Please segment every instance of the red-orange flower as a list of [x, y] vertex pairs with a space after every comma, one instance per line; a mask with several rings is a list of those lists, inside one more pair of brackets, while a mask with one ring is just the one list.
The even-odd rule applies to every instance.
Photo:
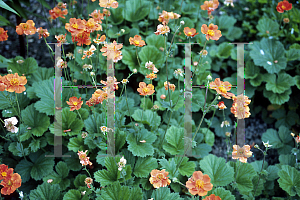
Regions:
[[[123, 52], [117, 50], [120, 50], [123, 46], [123, 44], [119, 44], [119, 46], [116, 41], [112, 41], [114, 42], [111, 44], [104, 44], [104, 45], [100, 50], [101, 52], [105, 52], [101, 55], [106, 56], [107, 56], [107, 60], [115, 59], [114, 60], [114, 62], [118, 62], [116, 61], [120, 58], [122, 58], [121, 53]], [[117, 57], [118, 59], [116, 59]]]
[[168, 24], [169, 20], [172, 19], [178, 19], [181, 15], [171, 12], [168, 12], [163, 10], [163, 12], [159, 17], [158, 21], [163, 22], [161, 23], [165, 25]]
[[203, 24], [201, 28], [201, 32], [206, 35], [206, 39], [209, 40], [209, 39], [214, 40], [219, 40], [219, 39], [222, 35], [220, 30], [216, 30], [218, 29], [218, 26], [213, 24], [210, 24], [208, 28], [206, 24]]
[[50, 18], [54, 20], [55, 19], [59, 17], [63, 18], [64, 20], [65, 18], [65, 16], [63, 16], [68, 14], [68, 10], [67, 9], [63, 10], [59, 9], [61, 8], [55, 7], [51, 10], [49, 10]]
[[189, 27], [185, 27], [184, 30], [185, 35], [188, 37], [193, 37], [198, 34], [200, 33], [196, 33], [196, 29], [192, 28], [191, 30]]
[[235, 115], [236, 118], [240, 119], [249, 118], [250, 114], [251, 116], [250, 109], [248, 106], [244, 106], [241, 104], [238, 105], [237, 103], [233, 103], [231, 109], [231, 113]]
[[8, 38], [7, 31], [6, 31], [2, 28], [0, 26], [0, 41], [3, 42], [1, 41], [6, 41]]
[[152, 80], [155, 78], [157, 78], [157, 75], [153, 73], [149, 74], [147, 74], [146, 78], [148, 78]]
[[9, 195], [15, 191], [15, 190], [21, 186], [21, 182], [22, 182], [21, 176], [17, 173], [13, 173], [13, 170], [9, 170], [13, 168], [11, 168], [7, 171], [7, 175], [6, 177], [0, 184], [0, 185], [4, 186], [1, 190], [1, 194], [8, 195]]
[[219, 196], [215, 196], [215, 194], [211, 194], [211, 195], [206, 197], [204, 200], [221, 200], [221, 199]]
[[134, 45], [138, 47], [141, 47], [145, 45], [145, 41], [141, 39], [141, 36], [137, 35], [135, 35], [134, 38], [130, 37], [129, 39], [130, 45]]
[[211, 1], [206, 1], [205, 0], [204, 5], [201, 5], [201, 9], [203, 10], [207, 10], [208, 11], [208, 15], [211, 15], [211, 12], [218, 8], [219, 3], [218, 0], [209, 0]]
[[42, 27], [41, 27], [37, 29], [37, 31], [39, 35], [39, 39], [41, 39], [41, 37], [47, 38], [48, 36], [49, 38], [49, 31], [48, 33], [47, 29], [42, 29]]
[[66, 101], [67, 103], [70, 107], [70, 111], [74, 111], [75, 109], [78, 110], [80, 109], [83, 103], [83, 101], [81, 101], [81, 96], [78, 100], [78, 98], [74, 96], [72, 97], [71, 98], [70, 96], [69, 101]]
[[168, 83], [170, 82], [165, 81], [164, 84], [165, 90], [168, 90], [168, 86], [169, 88], [169, 89], [173, 91], [174, 92], [175, 91], [175, 87], [177, 87], [173, 84]]
[[85, 24], [86, 26], [86, 22], [83, 18], [83, 20], [74, 18], [70, 18], [69, 22], [71, 23], [66, 23], [65, 25], [65, 29], [69, 31], [72, 35], [76, 35], [80, 33], [83, 33], [84, 32], [86, 27]]
[[31, 20], [27, 20], [27, 22], [25, 23], [21, 23], [17, 26], [16, 27], [16, 31], [18, 35], [23, 35], [21, 34], [30, 35], [34, 35], [36, 32], [37, 31], [35, 27], [35, 23]]
[[207, 192], [211, 190], [212, 190], [213, 186], [214, 185], [210, 183], [211, 180], [209, 176], [207, 175], [202, 175], [204, 174], [200, 171], [195, 171], [192, 177], [188, 179], [187, 183], [186, 181], [186, 186], [189, 190], [189, 191], [192, 195], [196, 195], [203, 196], [207, 195]]
[[298, 135], [295, 139], [298, 144], [300, 141], [300, 136]]
[[218, 94], [220, 94], [224, 97], [228, 99], [229, 99], [233, 96], [235, 95], [229, 92], [226, 92], [230, 90], [232, 85], [227, 81], [226, 82], [220, 81], [220, 78], [216, 78], [214, 82], [210, 82], [210, 89], [212, 89], [216, 90]]
[[0, 74], [0, 91], [5, 91], [6, 87], [7, 87], [4, 81], [6, 79], [5, 76], [3, 78]]
[[165, 187], [168, 185], [170, 185], [171, 181], [167, 178], [169, 178], [168, 176], [169, 172], [166, 172], [165, 169], [161, 170], [162, 171], [155, 169], [154, 168], [151, 172], [151, 177], [149, 179], [150, 183], [154, 185], [153, 186], [154, 188]]
[[86, 32], [82, 32], [84, 33], [80, 33], [76, 35], [72, 35], [72, 39], [73, 43], [75, 41], [77, 41], [77, 46], [80, 46], [84, 44], [86, 45], [90, 45], [91, 43], [90, 33]]
[[2, 80], [5, 85], [7, 86], [6, 91], [11, 92], [21, 93], [25, 91], [26, 89], [24, 85], [27, 83], [27, 80], [25, 76], [18, 77], [20, 76], [16, 73], [14, 74], [8, 74], [4, 77], [6, 78]]
[[142, 82], [139, 83], [139, 88], [137, 90], [140, 94], [141, 95], [145, 96], [147, 95], [151, 95], [155, 92], [154, 87], [152, 84], [148, 84], [146, 87], [146, 83]]
[[170, 33], [170, 28], [169, 27], [165, 25], [159, 24], [157, 27], [157, 31], [153, 33], [157, 34], [155, 35], [159, 35], [162, 34], [160, 35], [167, 34], [169, 31]]
[[291, 10], [292, 8], [292, 4], [290, 3], [286, 0], [279, 2], [276, 8], [279, 13], [283, 13], [285, 11]]
[[250, 146], [248, 145], [244, 145], [242, 148], [238, 145], [233, 145], [232, 159], [239, 159], [241, 162], [245, 163], [247, 162], [247, 158], [251, 157], [252, 156], [252, 152], [250, 150]]
[[66, 41], [66, 36], [67, 34], [64, 35], [62, 34], [57, 36], [55, 35], [56, 40], [57, 38], [58, 46], [61, 46], [62, 43], [66, 43], [67, 39]]
[[103, 89], [109, 88], [109, 90], [114, 91], [114, 90], [118, 90], [118, 84], [121, 82], [117, 82], [117, 78], [116, 80], [115, 76], [113, 80], [112, 77], [108, 76], [110, 77], [107, 77], [107, 81], [105, 81], [101, 80], [100, 83], [105, 85], [107, 87], [103, 87]]
[[1, 164], [0, 167], [0, 180], [6, 179], [5, 178], [9, 175], [7, 174], [11, 174], [13, 172], [13, 168], [9, 168], [8, 170], [8, 166], [4, 164]]
[[221, 109], [222, 110], [226, 108], [226, 107], [223, 101], [219, 102], [218, 105], [219, 109]]
[[[103, 35], [100, 37], [100, 34], [97, 34], [97, 36], [96, 39], [93, 40], [95, 44], [96, 43], [98, 46], [101, 42], [104, 42], [106, 38], [106, 36], [105, 35]], [[99, 37], [100, 37], [100, 38]]]
[[92, 18], [90, 18], [86, 23], [86, 30], [84, 31], [89, 32], [94, 32], [95, 30], [97, 31], [102, 30], [102, 26], [100, 24], [96, 23], [94, 19]]

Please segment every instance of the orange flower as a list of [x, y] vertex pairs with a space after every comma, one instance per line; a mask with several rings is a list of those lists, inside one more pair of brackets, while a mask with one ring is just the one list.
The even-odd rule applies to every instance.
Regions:
[[6, 87], [7, 87], [4, 81], [5, 79], [5, 75], [3, 78], [0, 74], [0, 91], [5, 91]]
[[193, 195], [199, 194], [197, 195], [202, 196], [208, 195], [207, 194], [207, 192], [211, 190], [212, 190], [213, 186], [214, 185], [210, 183], [211, 180], [209, 176], [207, 175], [202, 175], [204, 174], [200, 171], [195, 171], [192, 177], [188, 179], [187, 183], [186, 181], [186, 186], [189, 190], [189, 192]]
[[91, 43], [90, 33], [86, 32], [82, 32], [84, 33], [80, 33], [76, 35], [73, 35], [72, 37], [72, 41], [74, 41], [72, 42], [77, 41], [77, 46], [80, 46], [84, 44], [86, 45], [90, 45]]
[[117, 78], [116, 80], [115, 76], [113, 80], [112, 77], [108, 76], [110, 77], [107, 77], [107, 82], [102, 80], [101, 79], [100, 83], [106, 85], [107, 86], [102, 88], [104, 89], [108, 88], [113, 91], [115, 90], [118, 90], [118, 84], [121, 82], [117, 82]]
[[279, 2], [276, 8], [279, 13], [283, 13], [285, 11], [291, 10], [292, 8], [292, 4], [285, 0], [280, 2]]
[[78, 110], [80, 109], [83, 103], [83, 101], [81, 101], [81, 96], [78, 100], [78, 98], [74, 96], [72, 97], [71, 98], [70, 96], [69, 101], [66, 101], [67, 103], [70, 107], [70, 111], [74, 111], [75, 109]]
[[295, 139], [298, 144], [300, 141], [300, 136], [298, 135]]
[[55, 35], [56, 40], [57, 38], [58, 46], [61, 46], [62, 43], [66, 43], [66, 38], [67, 32], [64, 36], [63, 34], [57, 36]]
[[201, 9], [203, 10], [207, 10], [208, 11], [208, 15], [211, 15], [211, 12], [218, 8], [219, 3], [218, 0], [209, 0], [211, 1], [206, 1], [205, 0], [204, 5], [201, 5]]
[[85, 30], [86, 21], [84, 20], [74, 18], [70, 18], [69, 22], [71, 23], [66, 23], [65, 25], [65, 29], [69, 31], [72, 35], [76, 35], [80, 33], [83, 33]]
[[80, 161], [80, 163], [83, 165], [81, 166], [86, 165], [91, 165], [93, 164], [89, 161], [89, 157], [87, 157], [87, 154], [86, 154], [88, 150], [84, 151], [86, 152], [80, 151], [78, 149], [78, 153], [77, 153], [79, 157]]
[[6, 178], [9, 173], [10, 175], [13, 171], [13, 168], [9, 168], [8, 170], [8, 166], [4, 164], [1, 164], [0, 167], [0, 180], [2, 180]]
[[249, 105], [251, 101], [245, 94], [245, 96], [242, 94], [238, 95], [237, 97], [234, 95], [233, 94], [232, 99], [234, 102], [235, 103], [241, 104], [245, 106]]
[[66, 9], [67, 4], [62, 2], [59, 2], [56, 7], [60, 8], [61, 9]]
[[218, 105], [219, 109], [224, 110], [222, 109], [226, 109], [226, 107], [223, 101], [219, 102]]
[[2, 80], [5, 85], [7, 86], [6, 91], [11, 92], [21, 93], [25, 91], [26, 89], [24, 85], [27, 83], [27, 80], [25, 76], [18, 77], [20, 76], [16, 73], [14, 74], [7, 74], [4, 78], [6, 78]]
[[103, 10], [103, 14], [104, 16], [108, 16], [108, 18], [111, 14], [110, 11], [105, 8]]
[[[0, 185], [4, 186], [1, 190], [1, 194], [8, 195], [9, 195], [15, 191], [15, 190], [21, 186], [21, 182], [22, 182], [21, 176], [17, 173], [13, 173], [12, 171], [14, 170], [8, 170], [7, 176], [0, 184]], [[12, 169], [11, 167], [10, 169]]]
[[166, 172], [165, 169], [161, 170], [162, 171], [155, 169], [154, 168], [151, 172], [151, 177], [149, 179], [150, 183], [154, 185], [153, 186], [154, 188], [165, 187], [168, 185], [170, 185], [171, 181], [168, 178], [170, 177], [167, 177], [169, 173], [170, 172]]
[[192, 28], [191, 30], [189, 27], [185, 27], [184, 30], [185, 35], [188, 37], [193, 37], [198, 34], [200, 33], [196, 33], [196, 29]]
[[88, 177], [84, 180], [86, 181], [84, 181], [88, 188], [90, 188], [90, 184], [94, 183], [93, 182], [93, 179], [89, 177]]
[[16, 31], [18, 35], [23, 35], [21, 34], [30, 35], [34, 35], [36, 32], [37, 31], [35, 27], [34, 28], [35, 24], [32, 20], [27, 20], [27, 22], [25, 23], [21, 23], [17, 26], [16, 27]]
[[221, 200], [221, 199], [219, 196], [215, 196], [215, 194], [211, 194], [211, 195], [206, 197], [204, 200]]
[[41, 27], [37, 29], [37, 31], [39, 34], [39, 39], [41, 39], [41, 37], [47, 38], [48, 36], [49, 38], [49, 31], [48, 33], [47, 29], [42, 29], [42, 27]]
[[209, 86], [210, 84], [210, 89], [212, 89], [216, 90], [218, 94], [220, 94], [224, 97], [228, 99], [230, 99], [234, 94], [228, 92], [226, 92], [230, 90], [232, 85], [227, 81], [226, 82], [220, 81], [220, 78], [216, 78], [215, 81], [210, 83]]
[[86, 32], [94, 32], [95, 30], [97, 31], [101, 30], [102, 32], [102, 26], [99, 24], [95, 22], [93, 18], [90, 18], [86, 23]]
[[214, 40], [219, 40], [219, 39], [222, 35], [221, 36], [221, 31], [216, 29], [218, 29], [218, 26], [216, 25], [210, 24], [208, 28], [206, 24], [203, 24], [201, 28], [201, 32], [206, 35], [206, 39], [209, 40], [209, 39]]
[[101, 10], [95, 10], [88, 16], [91, 16], [93, 18], [96, 23], [102, 23], [102, 21], [100, 20], [104, 19], [104, 14], [99, 11]]
[[149, 74], [145, 77], [150, 79], [153, 80], [155, 78], [157, 78], [157, 75], [153, 73]]
[[141, 95], [145, 96], [147, 95], [151, 95], [155, 92], [154, 87], [152, 84], [148, 84], [146, 87], [146, 83], [142, 82], [139, 83], [139, 88], [137, 90], [140, 94]]
[[8, 38], [7, 31], [6, 31], [2, 28], [0, 26], [0, 41], [3, 42], [1, 41], [6, 41]]
[[[97, 34], [97, 35], [96, 39], [93, 40], [95, 44], [96, 43], [98, 45], [102, 42], [104, 42], [106, 38], [106, 37], [107, 36], [103, 35], [100, 37], [100, 34]], [[99, 36], [100, 38], [99, 40]]]
[[249, 100], [247, 96], [245, 96], [242, 94], [241, 94], [236, 97], [235, 94], [232, 98], [234, 101], [231, 108], [231, 113], [232, 113], [239, 119], [249, 118], [250, 114], [251, 116], [250, 109], [248, 106], [250, 104], [251, 100]]
[[88, 107], [94, 106], [100, 103], [102, 104], [105, 99], [107, 99], [107, 92], [105, 92], [99, 89], [97, 89], [94, 93], [93, 95], [92, 93], [92, 98], [89, 99], [86, 103], [86, 105], [90, 106]]
[[157, 31], [153, 33], [157, 34], [155, 35], [159, 35], [162, 34], [160, 35], [167, 34], [169, 31], [170, 33], [170, 28], [169, 27], [165, 25], [159, 24], [157, 27]]
[[112, 41], [114, 42], [111, 44], [104, 44], [104, 45], [100, 50], [101, 52], [105, 52], [101, 55], [106, 56], [107, 56], [107, 60], [115, 59], [114, 60], [115, 63], [116, 61], [115, 62], [116, 59], [114, 58], [117, 58], [121, 57], [122, 59], [121, 53], [123, 52], [119, 51], [117, 50], [119, 50], [124, 46], [121, 44], [118, 45], [116, 41]]
[[248, 145], [244, 145], [241, 149], [241, 147], [237, 145], [233, 145], [232, 159], [239, 159], [241, 162], [245, 163], [247, 162], [247, 158], [251, 157], [252, 156], [252, 152], [250, 150], [250, 146]]
[[172, 12], [168, 12], [163, 10], [163, 12], [159, 17], [158, 21], [162, 22], [163, 26], [164, 25], [168, 24], [169, 20], [172, 19], [177, 19], [182, 16], [180, 15]]
[[109, 7], [116, 8], [118, 7], [118, 2], [114, 0], [101, 0], [99, 1], [100, 3], [99, 2], [100, 7], [111, 8]]
[[65, 18], [65, 16], [63, 16], [68, 14], [68, 10], [67, 9], [63, 10], [59, 9], [61, 8], [55, 7], [51, 10], [49, 10], [50, 18], [54, 20], [59, 17], [63, 18], [64, 20]]
[[140, 47], [141, 47], [145, 45], [145, 41], [142, 40], [141, 37], [142, 36], [136, 35], [135, 34], [134, 38], [130, 37], [129, 39], [130, 45], [134, 45]]
[[170, 84], [168, 81], [168, 84], [166, 80], [164, 83], [165, 90], [168, 90], [168, 86], [169, 88], [169, 89], [173, 91], [174, 92], [175, 91], [175, 87], [177, 87], [173, 84]]
[[94, 45], [91, 45], [90, 49], [86, 51], [84, 51], [84, 54], [82, 58], [83, 59], [87, 58], [86, 57], [90, 58], [94, 53], [94, 52], [96, 49]]

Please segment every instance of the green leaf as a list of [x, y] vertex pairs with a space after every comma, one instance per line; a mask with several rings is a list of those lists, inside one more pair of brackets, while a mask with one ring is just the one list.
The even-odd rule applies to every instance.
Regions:
[[63, 200], [81, 200], [81, 194], [79, 190], [71, 189], [64, 195]]
[[10, 7], [4, 2], [1, 0], [0, 1], [0, 7], [1, 7], [11, 12], [12, 12], [17, 15], [20, 16], [15, 10]]
[[[126, 140], [129, 145], [128, 144], [128, 149], [134, 156], [145, 157], [149, 155], [153, 155], [154, 151], [154, 149], [152, 145], [156, 139], [157, 137], [156, 135], [149, 131], [145, 129], [143, 129], [137, 133], [129, 133], [127, 136]], [[146, 143], [141, 143], [142, 139], [146, 141]]]
[[106, 199], [115, 200], [125, 200], [138, 199], [142, 199], [142, 192], [140, 188], [134, 187], [130, 189], [128, 186], [121, 186], [119, 182], [117, 182], [113, 184], [108, 186], [101, 190], [99, 200], [108, 200]]
[[[224, 29], [226, 30], [232, 27], [233, 27], [237, 20], [234, 17], [225, 15], [221, 15], [219, 18], [215, 18], [215, 23], [213, 24], [218, 24], [218, 29], [220, 30], [224, 30]], [[223, 35], [223, 32], [222, 33]]]
[[39, 150], [40, 148], [40, 140], [32, 140], [30, 144], [29, 143], [29, 147], [30, 147], [32, 152], [35, 152]]
[[125, 145], [126, 141], [126, 133], [124, 131], [120, 131], [119, 127], [118, 129], [117, 127], [115, 130], [115, 152], [116, 152], [120, 151], [123, 146]]
[[35, 107], [38, 111], [42, 113], [46, 113], [48, 115], [54, 115], [55, 104], [54, 101], [54, 80], [55, 79], [51, 78], [50, 79], [39, 82], [37, 82], [33, 83], [33, 87], [37, 96], [41, 99], [35, 103]]
[[198, 89], [198, 90], [195, 88], [192, 93], [193, 93], [192, 96], [193, 96], [192, 101], [192, 112], [199, 112], [200, 108], [204, 106], [205, 97], [205, 93], [204, 90]]
[[158, 50], [160, 47], [164, 47], [164, 41], [163, 37], [158, 37], [157, 35], [153, 34], [152, 34], [146, 37], [146, 45], [151, 46], [149, 45], [155, 46]]
[[10, 143], [10, 144], [8, 148], [9, 151], [13, 153], [13, 155], [21, 157], [29, 155], [30, 151], [29, 152], [29, 148], [24, 148], [22, 144], [23, 143], [14, 142]]
[[219, 158], [214, 155], [211, 154], [207, 156], [203, 158], [204, 159], [200, 161], [200, 167], [206, 175], [207, 173], [211, 179], [211, 183], [215, 186], [225, 186], [234, 181], [234, 169], [228, 165], [227, 166], [224, 158]]
[[296, 164], [295, 160], [296, 156], [295, 155], [291, 155], [287, 154], [289, 155], [280, 155], [279, 158], [280, 165], [286, 165], [295, 166], [295, 162]]
[[[284, 55], [285, 51], [283, 44], [281, 42], [264, 38], [259, 42], [254, 41], [254, 44], [249, 46], [252, 50], [250, 52], [250, 56], [254, 61], [255, 65], [261, 66], [265, 68], [268, 72], [269, 73], [277, 73], [281, 70], [286, 68], [287, 64], [287, 60]], [[276, 59], [277, 63], [274, 62]]]
[[184, 153], [184, 139], [183, 141], [184, 133], [184, 128], [179, 128], [174, 126], [170, 126], [172, 127], [168, 128], [165, 138], [166, 138], [166, 142], [164, 142], [163, 146], [164, 150], [165, 150], [172, 155], [183, 155]]
[[293, 167], [287, 165], [283, 165], [281, 170], [278, 172], [279, 178], [278, 180], [279, 186], [291, 196], [295, 196], [296, 194], [300, 195], [300, 175], [298, 171]]
[[149, 174], [149, 171], [152, 171], [153, 169], [157, 169], [158, 166], [157, 161], [155, 158], [151, 157], [147, 157], [143, 158], [138, 158], [137, 163], [136, 161], [135, 167], [133, 172], [136, 177], [140, 177], [147, 178]]
[[280, 138], [282, 142], [286, 144], [290, 143], [293, 139], [290, 134], [291, 132], [287, 127], [282, 125], [282, 126], [279, 127], [278, 133]]
[[[0, 26], [6, 26], [10, 24], [10, 22], [2, 16], [0, 14]], [[2, 66], [0, 62], [0, 68], [2, 68]], [[1, 62], [1, 59], [0, 61]]]
[[300, 90], [300, 76], [298, 75], [296, 75], [295, 78], [296, 83], [295, 83], [298, 89]]
[[168, 199], [177, 200], [181, 200], [180, 195], [177, 193], [171, 193], [170, 188], [166, 187], [161, 187], [157, 189], [153, 191], [153, 192], [151, 196], [151, 198], [155, 199], [156, 200], [164, 200]]
[[[193, 172], [194, 173], [196, 165], [195, 166], [195, 162], [191, 161], [187, 161], [190, 159], [186, 157], [185, 157], [184, 156], [182, 161], [178, 169], [179, 173], [184, 176], [192, 176]], [[178, 165], [182, 158], [182, 157], [174, 157], [176, 158], [171, 158], [175, 160], [176, 165]]]
[[122, 56], [123, 56], [122, 61], [126, 66], [127, 64], [129, 68], [132, 72], [134, 68], [139, 69], [139, 66], [135, 50], [125, 49], [126, 48], [122, 49]]
[[82, 174], [78, 174], [75, 179], [74, 182], [75, 187], [78, 188], [81, 186], [84, 186], [82, 187], [86, 186], [85, 182], [84, 182], [87, 177], [86, 175]]
[[271, 165], [269, 166], [268, 166], [267, 170], [268, 174], [267, 179], [269, 181], [273, 181], [279, 177], [278, 174], [279, 170], [278, 167]]
[[271, 75], [271, 79], [267, 81], [266, 88], [266, 90], [271, 91], [274, 93], [279, 93], [279, 94], [283, 93], [291, 87], [295, 85], [295, 79], [291, 76], [283, 71], [279, 73], [277, 79], [276, 76], [277, 75], [273, 74]]
[[298, 60], [300, 59], [300, 50], [298, 49], [291, 49], [291, 48], [287, 51], [286, 52], [287, 61], [291, 61]]
[[68, 176], [69, 172], [69, 171], [68, 167], [66, 163], [62, 161], [60, 161], [56, 166], [56, 171], [57, 172], [53, 171], [47, 176], [43, 178], [44, 182], [45, 182], [49, 179], [53, 179], [53, 183], [51, 184], [59, 184], [61, 189], [61, 190], [65, 190], [66, 188], [70, 186], [70, 180], [66, 178]]
[[286, 115], [285, 110], [281, 109], [279, 109], [274, 111], [273, 110], [272, 116], [276, 118], [277, 120], [276, 124], [275, 122], [275, 127], [277, 128], [283, 125], [283, 126], [290, 127], [296, 124], [296, 123], [299, 119], [299, 118], [298, 114], [294, 111], [290, 110]]
[[245, 78], [248, 79], [253, 79], [257, 77], [259, 75], [260, 71], [259, 67], [255, 65], [252, 61], [247, 61], [249, 62], [246, 62], [245, 72], [244, 75], [245, 73]]
[[286, 102], [288, 102], [290, 98], [290, 93], [291, 95], [292, 91], [289, 87], [289, 89], [285, 91], [286, 92], [280, 94], [271, 92], [266, 90], [265, 88], [263, 91], [263, 93], [264, 97], [268, 98], [272, 105], [273, 104], [281, 105], [284, 104]]
[[[272, 19], [266, 17], [262, 17], [258, 22], [258, 25], [256, 27], [259, 32], [258, 35], [261, 36], [273, 36], [278, 34], [279, 32], [279, 24], [273, 20], [270, 20]], [[268, 31], [269, 33], [266, 32]]]
[[125, 8], [118, 7], [115, 9], [111, 9], [111, 13], [112, 13], [110, 18], [108, 19], [111, 24], [113, 25], [117, 25], [121, 24], [124, 20], [124, 18], [122, 14], [119, 13], [123, 13], [123, 9]]
[[241, 28], [235, 27], [230, 27], [228, 30], [228, 32], [223, 33], [224, 35], [228, 40], [233, 41], [240, 38], [242, 36], [243, 32]]
[[65, 162], [70, 170], [77, 171], [81, 170], [82, 169], [82, 165], [81, 165], [79, 161], [78, 163], [78, 155], [76, 154], [79, 151], [75, 151], [77, 152], [75, 153], [76, 152], [68, 152], [63, 155], [68, 155], [71, 157], [64, 157], [62, 158]]
[[[163, 63], [163, 55], [160, 50], [153, 46], [149, 46], [147, 45], [142, 48], [138, 54], [140, 58], [141, 66], [145, 66], [146, 62], [151, 61], [154, 63], [158, 70], [160, 67]], [[149, 71], [146, 67], [139, 69], [141, 70], [149, 73]], [[157, 37], [159, 37], [158, 35]]]
[[30, 194], [29, 198], [31, 199], [35, 199], [52, 200], [57, 200], [61, 199], [61, 193], [60, 188], [58, 184], [50, 184], [46, 182], [45, 182], [40, 185], [34, 190], [31, 191]]
[[272, 148], [280, 148], [284, 146], [284, 145], [279, 136], [276, 130], [274, 129], [269, 129], [264, 133], [263, 133], [262, 137], [262, 141], [266, 142], [269, 141], [269, 144], [272, 145]]
[[[174, 177], [178, 177], [179, 172], [177, 169], [177, 172], [176, 170], [176, 164], [174, 158], [169, 158], [169, 161], [164, 158], [162, 159], [157, 159], [159, 160], [159, 164], [162, 166], [161, 169], [161, 170], [164, 169], [168, 172], [169, 172], [169, 176], [168, 174], [170, 180], [174, 178]], [[176, 172], [177, 173], [174, 172], [176, 171]], [[148, 172], [149, 174], [149, 171]]]
[[20, 161], [17, 165], [15, 169], [16, 172], [19, 173], [22, 179], [22, 183], [23, 183], [27, 182], [30, 178], [30, 174], [33, 164], [33, 163], [23, 159], [23, 160]]
[[201, 133], [203, 134], [205, 139], [205, 143], [206, 143], [211, 146], [215, 145], [214, 144], [215, 138], [215, 136], [213, 132], [207, 128], [200, 128], [199, 132], [200, 130], [200, 134]]
[[[161, 119], [161, 117], [155, 112], [151, 110], [145, 110], [143, 114], [143, 110], [139, 109], [138, 109], [136, 110], [135, 110], [132, 116], [135, 121], [140, 122], [141, 122], [150, 126], [150, 127], [155, 129], [156, 128], [160, 125]], [[142, 118], [143, 115], [143, 120]]]
[[74, 137], [70, 138], [69, 142], [67, 146], [70, 151], [78, 152], [78, 150], [81, 151], [86, 151], [84, 150], [88, 149], [84, 144], [83, 137], [82, 139], [81, 135], [78, 135], [78, 137]]
[[106, 124], [106, 114], [104, 113], [99, 114], [98, 112], [93, 113], [95, 114], [89, 115], [89, 118], [84, 121], [84, 125], [85, 127], [87, 132], [90, 133], [99, 133], [101, 132], [100, 127], [105, 124]]
[[128, 1], [126, 1], [126, 9], [125, 16], [124, 16], [126, 20], [132, 22], [136, 22], [141, 20], [146, 17], [149, 13], [150, 11], [149, 6], [150, 8], [150, 4], [148, 1], [130, 0]]
[[263, 80], [263, 75], [259, 74], [255, 77], [255, 78], [250, 80], [250, 82], [252, 86], [257, 87], [261, 85], [261, 84], [264, 79]]
[[[248, 163], [241, 163], [240, 161], [234, 162], [231, 161], [229, 162], [230, 166], [234, 167], [236, 179], [236, 185], [238, 189], [241, 194], [244, 194], [253, 190], [253, 185], [252, 181], [253, 177], [257, 174], [252, 166]], [[240, 165], [239, 170], [237, 170], [238, 166], [239, 165]]]
[[42, 6], [43, 6], [49, 9], [50, 11], [51, 8], [48, 3], [44, 0], [36, 0], [42, 4]]
[[[210, 194], [215, 194], [215, 196], [219, 196], [222, 200], [235, 200], [235, 196], [233, 195], [232, 194], [229, 190], [225, 190], [223, 187], [219, 187], [215, 188], [215, 187], [210, 191], [208, 191], [207, 196], [212, 195]], [[203, 198], [206, 197], [205, 195]]]
[[46, 80], [53, 77], [54, 75], [54, 68], [50, 68], [38, 67], [36, 72], [33, 73], [29, 81], [30, 82], [38, 82]]
[[226, 43], [228, 42], [223, 42], [222, 44], [218, 46], [217, 55], [216, 53], [217, 57], [218, 57], [222, 59], [225, 59], [229, 57], [231, 53], [231, 51], [233, 47], [233, 45], [231, 44]]
[[[24, 58], [20, 56], [18, 56], [14, 58], [10, 64], [9, 62], [9, 68], [8, 66], [7, 70], [12, 70], [12, 74], [17, 73], [20, 75], [24, 74], [26, 76], [34, 73], [38, 69], [38, 65], [36, 60], [34, 58], [30, 57], [24, 60]], [[24, 62], [22, 64], [18, 64], [17, 61], [19, 60], [23, 60]]]
[[50, 124], [50, 118], [45, 114], [40, 113], [35, 109], [33, 103], [26, 108], [26, 109], [21, 111], [21, 115], [24, 122], [27, 126], [31, 127], [31, 129], [27, 131], [30, 132], [32, 132], [32, 134], [39, 137], [43, 135], [45, 131], [47, 131]]

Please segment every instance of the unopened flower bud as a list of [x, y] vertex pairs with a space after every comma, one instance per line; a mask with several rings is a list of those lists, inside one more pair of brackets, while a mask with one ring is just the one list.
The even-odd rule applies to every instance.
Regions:
[[291, 136], [294, 137], [296, 135], [293, 133], [291, 133]]
[[126, 31], [123, 29], [121, 29], [121, 32], [124, 33]]
[[172, 180], [174, 183], [178, 182], [178, 180], [175, 176]]
[[90, 72], [90, 75], [93, 76], [96, 74], [94, 72]]
[[221, 100], [221, 96], [220, 97], [219, 95], [218, 100]]
[[289, 23], [290, 19], [289, 21], [289, 18], [284, 18], [283, 21], [285, 23]]
[[228, 138], [229, 136], [230, 138], [231, 134], [230, 132], [226, 132], [225, 134]]
[[208, 80], [212, 80], [212, 79], [211, 75], [208, 75], [206, 79]]
[[185, 24], [184, 21], [181, 21], [180, 24], [183, 25]]
[[133, 73], [137, 73], [137, 69], [133, 69]]
[[258, 148], [259, 150], [259, 146], [257, 144], [253, 146], [255, 147], [253, 148]]

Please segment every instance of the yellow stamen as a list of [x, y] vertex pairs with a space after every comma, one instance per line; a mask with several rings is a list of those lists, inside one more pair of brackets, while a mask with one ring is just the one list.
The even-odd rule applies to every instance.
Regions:
[[203, 180], [197, 180], [196, 183], [196, 187], [199, 188], [203, 188], [204, 187], [204, 183]]
[[215, 34], [213, 30], [208, 30], [207, 34], [210, 36], [214, 36]]
[[75, 102], [72, 104], [76, 106], [76, 105], [79, 103]]
[[223, 87], [219, 87], [219, 89], [221, 92], [226, 94], [227, 92], [227, 90]]
[[5, 172], [3, 172], [1, 173], [2, 177], [8, 176], [7, 175], [7, 173]]
[[78, 29], [78, 24], [76, 23], [72, 25], [73, 28]]
[[192, 35], [192, 32], [188, 32], [188, 35]]
[[19, 85], [19, 80], [15, 78], [14, 78], [10, 80], [10, 84], [13, 86], [15, 86]]
[[137, 45], [139, 45], [139, 41], [135, 40], [134, 43]]

